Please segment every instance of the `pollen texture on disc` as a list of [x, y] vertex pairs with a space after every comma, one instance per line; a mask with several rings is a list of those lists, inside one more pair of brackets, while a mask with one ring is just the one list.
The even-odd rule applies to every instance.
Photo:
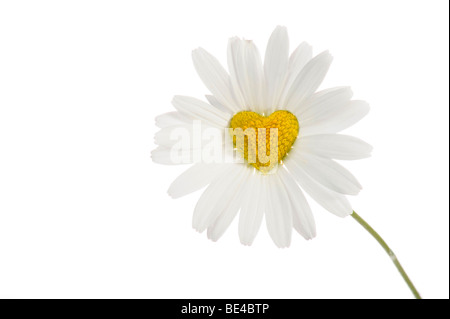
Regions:
[[[239, 112], [234, 115], [230, 122], [230, 126], [232, 129], [234, 147], [241, 153], [246, 161], [257, 169], [264, 172], [269, 170], [282, 161], [293, 145], [299, 133], [299, 124], [295, 115], [288, 111], [281, 110], [273, 113], [268, 116], [264, 116], [254, 112], [248, 111]], [[265, 139], [260, 135], [265, 133]], [[276, 150], [272, 154], [271, 150]]]

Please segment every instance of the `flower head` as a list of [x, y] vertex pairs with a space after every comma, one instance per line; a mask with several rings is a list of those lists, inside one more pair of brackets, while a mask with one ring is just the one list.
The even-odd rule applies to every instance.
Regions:
[[[207, 230], [209, 239], [218, 240], [239, 212], [239, 235], [241, 243], [248, 245], [252, 244], [264, 217], [270, 236], [278, 247], [289, 247], [293, 228], [306, 239], [312, 239], [316, 234], [314, 218], [303, 191], [327, 210], [340, 217], [350, 215], [353, 210], [345, 195], [356, 195], [362, 188], [354, 176], [335, 160], [355, 160], [370, 156], [371, 146], [357, 138], [337, 133], [357, 122], [369, 112], [367, 102], [352, 100], [352, 93], [349, 87], [337, 87], [316, 92], [327, 72], [333, 58], [326, 50], [313, 58], [311, 46], [303, 42], [290, 55], [287, 28], [277, 27], [269, 39], [263, 63], [257, 48], [252, 41], [230, 38], [228, 46], [228, 73], [213, 56], [201, 48], [194, 50], [192, 54], [194, 65], [201, 79], [212, 94], [206, 96], [209, 103], [190, 97], [174, 96], [173, 103], [176, 111], [157, 116], [156, 123], [162, 129], [155, 135], [155, 142], [160, 146], [152, 152], [153, 161], [164, 164], [195, 163], [172, 183], [168, 192], [174, 199], [206, 187], [194, 210], [193, 227], [200, 232]], [[228, 161], [229, 156], [235, 160]]]

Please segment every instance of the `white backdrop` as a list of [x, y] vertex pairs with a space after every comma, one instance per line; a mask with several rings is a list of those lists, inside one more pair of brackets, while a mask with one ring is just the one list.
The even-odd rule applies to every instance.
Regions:
[[207, 91], [197, 76], [191, 62], [191, 50], [201, 45], [225, 63], [227, 38], [236, 35], [255, 40], [261, 51], [265, 49], [268, 37], [276, 25], [287, 25], [292, 47], [304, 40], [313, 45], [316, 54], [328, 48], [335, 60], [322, 86], [351, 85], [357, 99], [363, 99], [371, 103], [371, 113], [361, 122], [345, 132], [362, 138], [375, 146], [372, 158], [361, 161], [344, 163], [359, 179], [365, 188], [358, 197], [351, 199], [353, 206], [391, 245], [424, 298], [449, 298], [448, 115], [448, 1], [296, 1], [1, 1], [0, 9], [0, 297], [91, 298], [410, 298], [411, 294], [387, 256], [374, 240], [351, 218], [339, 219], [311, 202], [318, 226], [318, 238], [308, 242], [295, 233], [290, 249], [277, 249], [263, 226], [251, 248], [240, 245], [235, 222], [217, 244], [191, 229], [192, 213], [200, 192], [176, 201], [165, 193], [172, 180], [187, 167], [154, 165], [149, 158], [155, 131], [154, 116], [171, 110], [172, 95], [179, 94], [202, 98]]

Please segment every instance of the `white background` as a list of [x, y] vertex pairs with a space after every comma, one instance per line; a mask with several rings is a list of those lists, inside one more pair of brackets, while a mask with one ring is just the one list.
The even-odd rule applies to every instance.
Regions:
[[292, 48], [304, 40], [313, 45], [316, 54], [329, 48], [335, 59], [323, 87], [351, 85], [357, 99], [368, 100], [372, 111], [362, 122], [345, 132], [364, 139], [374, 146], [373, 158], [361, 161], [344, 163], [358, 178], [365, 188], [359, 196], [351, 199], [353, 206], [390, 243], [424, 298], [449, 298], [448, 115], [448, 1], [241, 1], [220, 1], [1, 1], [0, 9], [0, 297], [92, 298], [410, 298], [411, 294], [387, 256], [372, 238], [351, 218], [339, 219], [311, 202], [318, 226], [318, 238], [307, 242], [295, 233], [290, 249], [277, 249], [263, 226], [251, 248], [240, 245], [235, 222], [217, 244], [191, 229], [192, 213], [200, 192], [178, 200], [171, 199], [166, 192], [171, 182], [186, 167], [154, 165], [149, 158], [155, 131], [154, 116], [174, 109], [169, 105], [173, 95], [180, 94], [202, 98], [207, 91], [197, 76], [191, 62], [191, 50], [201, 45], [225, 63], [227, 38], [236, 35], [255, 40], [263, 53], [270, 34], [276, 25], [287, 25]]

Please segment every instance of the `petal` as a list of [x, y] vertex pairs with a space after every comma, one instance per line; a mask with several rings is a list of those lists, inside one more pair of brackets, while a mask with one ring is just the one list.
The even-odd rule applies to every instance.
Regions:
[[192, 56], [193, 62], [199, 76], [205, 85], [214, 96], [218, 99], [220, 103], [228, 108], [232, 111], [236, 111], [239, 109], [235, 100], [233, 97], [233, 93], [230, 84], [230, 78], [227, 72], [220, 64], [216, 58], [202, 48], [198, 48], [192, 52]]
[[228, 60], [231, 77], [231, 81], [236, 97], [237, 95], [240, 100], [242, 96], [242, 108], [258, 111], [263, 99], [262, 95], [263, 93], [263, 80], [264, 78], [261, 59], [259, 52], [257, 48], [252, 41], [247, 41], [237, 38], [233, 38], [229, 40]]
[[179, 144], [185, 149], [202, 149], [202, 143], [204, 144], [203, 138], [207, 135], [211, 136], [211, 131], [222, 136], [222, 141], [224, 141], [225, 130], [221, 127], [209, 125], [204, 121], [199, 121], [197, 122], [191, 121], [191, 123], [187, 124], [163, 127], [155, 134], [154, 139], [155, 144], [169, 148], [173, 147], [174, 145]]
[[287, 94], [284, 106], [295, 113], [301, 108], [302, 102], [311, 96], [318, 88], [322, 82], [332, 62], [332, 57], [327, 50], [325, 51], [315, 57], [306, 64], [295, 79], [292, 84]]
[[156, 117], [155, 120], [156, 126], [160, 128], [163, 128], [171, 126], [182, 125], [188, 124], [192, 123], [192, 118], [184, 114], [182, 114], [178, 112], [167, 112]]
[[154, 162], [159, 164], [170, 165], [190, 164], [193, 162], [190, 157], [186, 160], [183, 158], [172, 153], [173, 149], [161, 146], [158, 146], [156, 149], [151, 152], [151, 157], [153, 161]]
[[278, 173], [288, 195], [292, 207], [293, 225], [297, 232], [301, 235], [308, 240], [314, 238], [316, 235], [316, 227], [313, 215], [310, 207], [302, 191], [293, 178], [286, 169], [284, 166], [283, 168], [278, 170]]
[[219, 175], [224, 171], [226, 165], [216, 164], [211, 164], [197, 163], [192, 166], [181, 174], [173, 181], [168, 190], [168, 194], [173, 198], [178, 198], [186, 195], [196, 191], [204, 187], [209, 184]]
[[228, 205], [235, 195], [237, 187], [242, 182], [243, 172], [243, 168], [247, 169], [246, 165], [227, 164], [223, 172], [206, 188], [206, 189], [201, 196], [195, 208], [193, 218], [193, 226], [197, 231], [202, 232], [209, 226], [212, 224]]
[[289, 247], [290, 243], [293, 224], [293, 220], [291, 208], [288, 197], [282, 184], [277, 174], [265, 175], [264, 181], [266, 192], [265, 200], [266, 198], [265, 218], [269, 234], [276, 245], [280, 248]]
[[262, 174], [257, 173], [250, 177], [250, 184], [246, 195], [245, 195], [243, 204], [240, 212], [239, 223], [239, 237], [242, 244], [247, 245], [251, 245], [258, 232], [261, 225], [264, 212], [264, 206], [260, 199], [264, 198], [262, 192]]
[[338, 193], [349, 195], [356, 195], [361, 191], [362, 187], [355, 177], [345, 168], [333, 160], [316, 156], [306, 152], [300, 152], [291, 152], [296, 164], [300, 165], [305, 172], [315, 180], [324, 186]]
[[237, 184], [234, 190], [234, 197], [229, 201], [227, 206], [221, 213], [213, 223], [212, 225], [208, 227], [207, 233], [207, 237], [213, 241], [217, 241], [223, 234], [232, 222], [243, 203], [243, 199], [244, 193], [248, 188], [249, 180], [252, 170], [248, 167], [243, 167], [243, 170], [241, 174], [241, 183]]
[[328, 112], [336, 108], [342, 107], [348, 104], [352, 97], [353, 93], [350, 87], [337, 87], [323, 90], [314, 94], [303, 103], [298, 109], [298, 117], [302, 125], [306, 125], [311, 122], [315, 121], [316, 122], [320, 121], [321, 117]]
[[242, 47], [242, 40], [237, 37], [234, 37], [229, 39], [227, 51], [227, 59], [228, 67], [230, 74], [230, 81], [234, 96], [237, 103], [241, 109], [247, 108], [246, 102], [238, 80], [238, 76], [239, 72], [243, 70]]
[[227, 126], [229, 118], [228, 114], [223, 112], [200, 100], [191, 97], [183, 96], [174, 96], [172, 103], [174, 106], [180, 113], [185, 114], [195, 119], [200, 120], [209, 125], [218, 127], [223, 128]]
[[345, 217], [351, 214], [353, 211], [349, 202], [345, 196], [337, 193], [326, 188], [314, 180], [298, 165], [294, 159], [286, 157], [284, 164], [302, 188], [304, 190], [319, 204], [328, 211], [340, 217]]
[[221, 111], [225, 113], [232, 114], [234, 113], [220, 103], [217, 99], [217, 98], [212, 95], [205, 95], [206, 98], [211, 105], [215, 107]]
[[266, 81], [267, 101], [265, 107], [268, 113], [272, 113], [274, 109], [278, 106], [283, 88], [284, 87], [288, 69], [289, 61], [289, 40], [286, 27], [278, 26], [272, 34], [268, 42], [265, 55], [264, 65], [265, 83]]
[[242, 86], [245, 87], [245, 95], [249, 105], [253, 106], [257, 112], [262, 112], [263, 94], [264, 73], [260, 54], [255, 44], [251, 41], [244, 41], [244, 62], [245, 72], [246, 76]]
[[286, 96], [295, 79], [303, 68], [312, 58], [312, 47], [304, 41], [296, 48], [289, 58], [288, 73], [286, 81], [280, 101], [278, 108], [284, 108]]
[[320, 135], [316, 135], [306, 136], [299, 139], [297, 147], [298, 147], [303, 151], [321, 157], [343, 160], [355, 160], [370, 157], [373, 147], [367, 143], [353, 136], [336, 134], [322, 134]]
[[155, 134], [154, 139], [155, 144], [169, 148], [176, 144], [179, 140], [178, 137], [182, 136], [186, 136], [189, 138], [193, 136], [193, 127], [192, 123], [187, 124], [171, 126], [164, 127]]
[[363, 101], [354, 100], [341, 107], [336, 107], [327, 111], [326, 114], [322, 114], [320, 121], [312, 121], [303, 125], [300, 129], [300, 134], [304, 136], [335, 133], [339, 132], [351, 126], [359, 121], [368, 114], [370, 108], [368, 104]]

